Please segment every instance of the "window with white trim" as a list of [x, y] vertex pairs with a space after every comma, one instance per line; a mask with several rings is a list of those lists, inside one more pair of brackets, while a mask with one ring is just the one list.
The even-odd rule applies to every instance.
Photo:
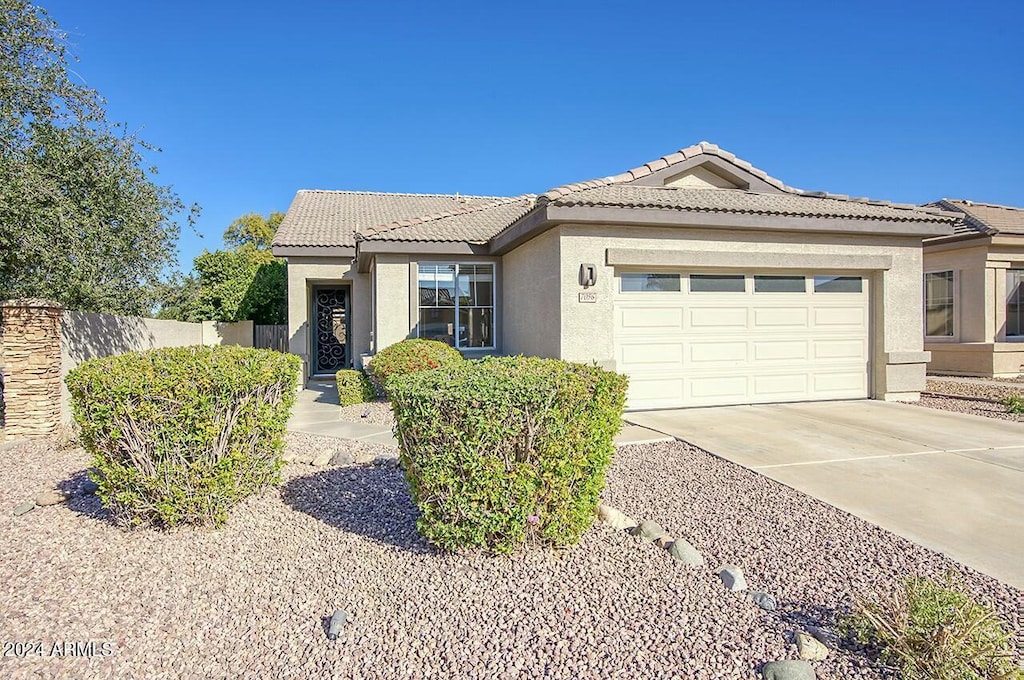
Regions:
[[460, 349], [494, 349], [494, 311], [495, 303], [494, 264], [479, 264], [440, 263], [438, 264], [418, 264], [418, 314], [417, 335], [421, 338], [441, 341]]
[[1008, 269], [1006, 287], [1007, 292], [1006, 315], [1006, 337], [1024, 337], [1024, 269]]
[[954, 337], [954, 271], [929, 272], [924, 275], [925, 335], [929, 337]]

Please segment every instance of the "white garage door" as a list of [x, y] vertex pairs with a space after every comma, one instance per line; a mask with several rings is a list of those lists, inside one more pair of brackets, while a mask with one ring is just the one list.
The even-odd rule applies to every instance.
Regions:
[[858, 398], [869, 396], [868, 280], [859, 276], [740, 273], [618, 271], [616, 275], [615, 338], [617, 370], [630, 376], [628, 408], [637, 409]]

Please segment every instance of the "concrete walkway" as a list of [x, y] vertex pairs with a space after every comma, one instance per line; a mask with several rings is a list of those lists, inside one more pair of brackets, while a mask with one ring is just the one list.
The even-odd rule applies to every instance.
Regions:
[[[340, 420], [339, 415], [339, 400], [334, 383], [309, 383], [307, 388], [299, 393], [288, 424], [289, 431], [343, 439], [371, 442], [397, 446], [397, 442], [394, 437], [390, 427], [359, 422]], [[616, 439], [617, 446], [675, 440], [672, 436], [626, 423]]]
[[626, 414], [630, 422], [674, 436], [822, 500], [1017, 587], [1024, 588], [1024, 424], [909, 405], [866, 401], [832, 402], [671, 410]]
[[325, 384], [311, 383], [299, 393], [288, 424], [288, 431], [345, 439], [371, 442], [398, 446], [389, 426], [342, 420], [339, 417], [339, 399], [334, 384]]

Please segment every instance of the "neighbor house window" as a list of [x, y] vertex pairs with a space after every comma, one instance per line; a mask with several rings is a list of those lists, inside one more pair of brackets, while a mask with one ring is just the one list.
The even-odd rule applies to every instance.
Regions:
[[1007, 279], [1006, 336], [1024, 337], [1024, 269], [1009, 269], [1007, 273]]
[[620, 288], [622, 292], [677, 292], [681, 290], [679, 274], [656, 273], [623, 273], [620, 277]]
[[490, 264], [419, 264], [418, 270], [419, 309], [418, 337], [441, 341], [460, 349], [485, 348], [494, 348], [494, 266]]
[[952, 271], [928, 273], [924, 275], [925, 315], [926, 337], [952, 337], [954, 333], [954, 297], [953, 293], [954, 275]]

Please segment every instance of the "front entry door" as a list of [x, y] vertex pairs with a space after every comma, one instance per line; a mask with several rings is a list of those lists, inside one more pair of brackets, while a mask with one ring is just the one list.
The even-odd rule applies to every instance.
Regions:
[[314, 375], [332, 374], [349, 365], [348, 348], [348, 330], [347, 315], [348, 289], [341, 287], [315, 287], [314, 291], [313, 316], [314, 323], [313, 342], [313, 371]]

